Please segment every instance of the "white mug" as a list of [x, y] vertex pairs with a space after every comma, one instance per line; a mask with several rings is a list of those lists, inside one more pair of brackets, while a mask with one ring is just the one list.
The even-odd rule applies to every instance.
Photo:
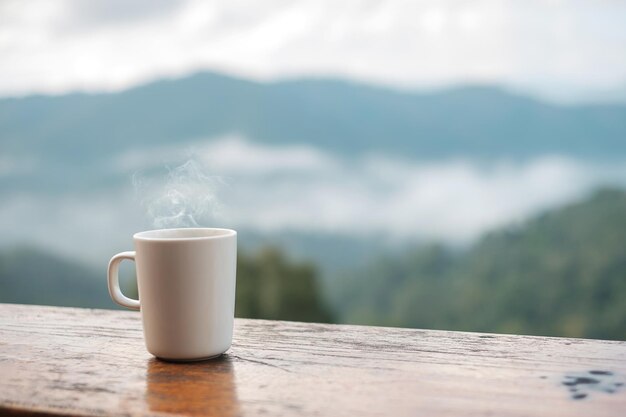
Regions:
[[[135, 252], [122, 252], [112, 258], [108, 267], [108, 286], [110, 295], [115, 302], [125, 307], [141, 311], [144, 334], [147, 350], [158, 358], [174, 361], [190, 361], [207, 359], [220, 355], [229, 349], [232, 341], [235, 302], [237, 234], [234, 230], [211, 228], [186, 228], [146, 231], [133, 235]], [[120, 262], [125, 259], [135, 260], [139, 300], [128, 298], [120, 290], [118, 272]]]

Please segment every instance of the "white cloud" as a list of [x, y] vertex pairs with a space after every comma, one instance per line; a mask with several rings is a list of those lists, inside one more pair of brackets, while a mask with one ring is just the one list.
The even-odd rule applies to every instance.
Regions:
[[268, 146], [263, 146], [247, 141], [240, 137], [233, 136], [215, 141], [208, 145], [200, 147], [196, 151], [201, 159], [207, 164], [210, 169], [223, 175], [229, 175], [233, 174], [240, 175], [264, 175], [280, 173], [286, 174], [305, 173], [309, 172], [317, 174], [326, 170], [331, 170], [335, 168], [336, 162], [334, 158], [329, 155], [310, 146], [303, 145], [281, 146], [272, 147]]
[[0, 4], [0, 94], [16, 94], [35, 91], [62, 92], [72, 89], [118, 89], [166, 75], [177, 76], [205, 68], [224, 70], [259, 79], [303, 75], [336, 75], [401, 86], [433, 86], [470, 81], [500, 83], [559, 96], [610, 89], [626, 84], [626, 2], [578, 0], [555, 2], [517, 0], [429, 1], [388, 0], [380, 2], [316, 0], [247, 2], [242, 0], [134, 2], [130, 9], [125, 2], [93, 1], [85, 8], [80, 1], [8, 0]]
[[[354, 158], [341, 158], [310, 147], [278, 147], [255, 144], [240, 137], [232, 136], [189, 144], [186, 148], [160, 148], [121, 155], [109, 169], [132, 176], [138, 170], [145, 180], [135, 191], [129, 181], [116, 189], [107, 188], [59, 195], [37, 194], [5, 194], [0, 202], [0, 244], [34, 243], [97, 261], [108, 258], [112, 252], [126, 249], [133, 232], [155, 226], [149, 212], [141, 214], [146, 207], [158, 216], [180, 213], [193, 216], [201, 225], [230, 227], [271, 233], [288, 230], [347, 234], [365, 239], [379, 237], [400, 242], [416, 240], [435, 240], [453, 244], [465, 244], [494, 228], [521, 221], [539, 212], [582, 197], [596, 187], [609, 184], [626, 186], [626, 165], [621, 161], [601, 164], [558, 156], [545, 156], [525, 161], [494, 160], [489, 162], [464, 159], [419, 162], [376, 155]], [[176, 166], [192, 156], [198, 165], [176, 170]], [[213, 176], [224, 176], [223, 180], [215, 181]]]
[[335, 169], [336, 160], [331, 156], [308, 145], [270, 146], [265, 146], [253, 143], [238, 135], [229, 135], [204, 141], [191, 142], [186, 145], [180, 145], [128, 151], [114, 158], [111, 165], [114, 170], [119, 172], [138, 171], [166, 166], [170, 167], [187, 159], [196, 159], [206, 165], [207, 169], [222, 176], [234, 175], [253, 175], [260, 176], [280, 173], [285, 174], [311, 173], [318, 174], [322, 171]]
[[[539, 211], [556, 206], [580, 197], [595, 186], [608, 182], [626, 184], [626, 168], [610, 174], [603, 174], [603, 168], [560, 157], [544, 157], [522, 163], [514, 163], [503, 161], [487, 164], [466, 160], [456, 160], [411, 164], [387, 158], [343, 164], [331, 179], [323, 175], [306, 179], [274, 178], [272, 182], [264, 184], [240, 180], [233, 183], [229, 206], [230, 222], [267, 231], [298, 230], [334, 232], [367, 236], [377, 234], [400, 239], [438, 240], [457, 244], [471, 241], [490, 229], [522, 220]], [[254, 208], [247, 207], [243, 201], [254, 201]]]
[[147, 225], [142, 218], [142, 212], [133, 195], [132, 190], [100, 191], [75, 195], [18, 194], [4, 197], [0, 201], [0, 246], [33, 245], [43, 248], [53, 253], [57, 253], [80, 262], [88, 262], [104, 269], [110, 256], [120, 251], [132, 249], [132, 233], [146, 229]]
[[597, 186], [605, 184], [626, 184], [626, 167], [622, 162], [598, 164], [560, 156], [544, 156], [525, 161], [494, 160], [489, 162], [461, 159], [420, 162], [374, 155], [351, 159], [338, 157], [313, 148], [300, 146], [277, 147], [254, 144], [236, 135], [193, 144], [182, 151], [154, 149], [151, 153], [141, 152], [143, 160], [134, 160], [135, 168], [152, 169], [162, 166], [164, 161], [150, 155], [170, 155], [167, 164], [170, 168], [192, 156], [205, 164], [208, 173], [225, 177], [227, 185], [218, 190], [221, 202], [221, 216], [210, 218], [237, 226], [272, 232], [284, 230], [305, 230], [363, 235], [379, 233], [399, 239], [440, 240], [455, 243], [471, 241], [490, 229], [522, 220], [537, 212], [579, 198]]

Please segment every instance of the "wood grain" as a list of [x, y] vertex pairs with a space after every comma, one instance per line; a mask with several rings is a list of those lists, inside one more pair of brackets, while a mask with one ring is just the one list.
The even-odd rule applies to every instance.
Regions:
[[0, 415], [153, 416], [200, 415], [238, 416], [271, 415], [326, 416], [422, 415], [427, 416], [626, 416], [626, 342], [468, 333], [406, 329], [236, 319], [234, 343], [228, 353], [213, 361], [189, 364], [166, 363], [153, 358], [144, 349], [139, 312], [128, 312], [0, 304]]

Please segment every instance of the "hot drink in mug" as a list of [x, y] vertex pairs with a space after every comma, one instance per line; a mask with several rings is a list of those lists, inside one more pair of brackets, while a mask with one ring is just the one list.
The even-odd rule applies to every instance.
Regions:
[[[155, 356], [166, 360], [189, 361], [206, 359], [220, 355], [230, 348], [232, 339], [234, 315], [236, 275], [237, 235], [234, 230], [211, 228], [185, 228], [147, 231], [133, 235], [135, 251], [119, 253], [111, 259], [108, 269], [108, 284], [110, 295], [115, 302], [125, 307], [141, 311], [144, 334], [147, 350]], [[127, 297], [120, 291], [118, 273], [119, 265], [123, 259], [135, 260], [139, 299], [135, 300]]]

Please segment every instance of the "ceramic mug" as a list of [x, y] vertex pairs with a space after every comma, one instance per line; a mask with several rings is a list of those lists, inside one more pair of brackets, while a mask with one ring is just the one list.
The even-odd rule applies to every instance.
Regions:
[[[158, 358], [175, 361], [190, 361], [206, 359], [220, 355], [229, 349], [232, 341], [235, 302], [237, 234], [234, 230], [211, 228], [186, 228], [147, 231], [138, 233], [133, 236], [135, 251], [119, 253], [112, 258], [108, 267], [108, 288], [112, 299], [121, 306], [141, 311], [144, 335], [147, 350]], [[139, 300], [128, 298], [120, 290], [118, 273], [119, 265], [124, 259], [135, 260]]]

